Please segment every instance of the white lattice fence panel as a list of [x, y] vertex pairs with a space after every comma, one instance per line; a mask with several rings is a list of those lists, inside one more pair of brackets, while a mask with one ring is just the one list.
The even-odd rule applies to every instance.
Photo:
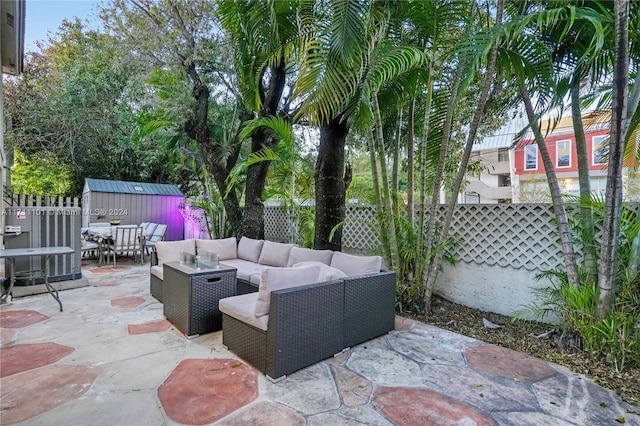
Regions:
[[265, 238], [266, 240], [278, 242], [289, 242], [289, 229], [290, 223], [289, 215], [285, 209], [278, 206], [276, 207], [264, 206], [264, 216]]
[[355, 250], [367, 250], [372, 247], [379, 245], [379, 240], [375, 215], [375, 207], [348, 206], [346, 210], [345, 224], [342, 237], [342, 245], [347, 248]]
[[[552, 218], [552, 207], [547, 204], [468, 204], [457, 206], [454, 214], [450, 233], [459, 243], [455, 254], [457, 259], [465, 262], [540, 271], [562, 267], [563, 259], [556, 226]], [[365, 251], [379, 243], [375, 218], [375, 211], [374, 207], [350, 206], [346, 208], [346, 217], [342, 240], [343, 247], [355, 251]], [[265, 238], [274, 241], [288, 241], [290, 231], [288, 227], [295, 218], [288, 219], [286, 211], [280, 207], [265, 208]], [[629, 204], [628, 207], [640, 215], [640, 204]], [[443, 217], [446, 206], [439, 206], [439, 220]], [[578, 249], [576, 255], [581, 256]]]
[[451, 233], [458, 241], [457, 258], [468, 263], [508, 266], [517, 269], [524, 268], [528, 270], [546, 270], [559, 267], [562, 263], [562, 255], [555, 225], [551, 219], [551, 206], [544, 204], [476, 204], [457, 206], [453, 218]]

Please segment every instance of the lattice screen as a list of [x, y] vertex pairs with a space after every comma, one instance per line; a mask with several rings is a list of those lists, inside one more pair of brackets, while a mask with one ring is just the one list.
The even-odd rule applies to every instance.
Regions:
[[[562, 267], [563, 259], [555, 223], [552, 218], [552, 207], [546, 204], [466, 204], [457, 206], [452, 221], [451, 234], [459, 243], [455, 254], [457, 259], [469, 263], [483, 264], [539, 271]], [[364, 252], [379, 243], [375, 219], [375, 209], [371, 207], [349, 206], [346, 211], [346, 217], [342, 243], [346, 250], [352, 252]], [[265, 238], [274, 241], [286, 241], [297, 242], [294, 237], [297, 220], [294, 213], [288, 213], [279, 207], [265, 207]], [[640, 204], [630, 204], [630, 208], [640, 215]], [[446, 206], [440, 206], [439, 218], [443, 217]]]
[[528, 270], [546, 270], [558, 267], [562, 264], [562, 255], [555, 226], [550, 217], [551, 207], [546, 204], [478, 204], [470, 205], [458, 205], [452, 221], [451, 233], [458, 241], [457, 258], [468, 263], [508, 266], [517, 269], [524, 268]]
[[348, 206], [346, 209], [346, 217], [342, 240], [343, 246], [354, 251], [365, 251], [372, 247], [379, 245], [379, 240], [375, 214], [375, 208], [362, 206]]
[[295, 217], [291, 218], [291, 214], [282, 207], [274, 207], [264, 206], [264, 213], [265, 239], [270, 241], [281, 242], [290, 242], [290, 223], [292, 219], [295, 224]]

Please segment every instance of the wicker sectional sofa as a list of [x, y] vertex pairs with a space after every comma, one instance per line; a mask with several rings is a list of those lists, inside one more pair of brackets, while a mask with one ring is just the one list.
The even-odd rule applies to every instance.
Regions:
[[221, 299], [218, 306], [223, 315], [223, 345], [254, 366], [272, 380], [278, 380], [289, 374], [354, 346], [386, 333], [394, 329], [396, 272], [381, 270], [381, 258], [377, 256], [355, 256], [328, 250], [312, 250], [285, 244], [242, 237], [238, 243], [234, 238], [218, 240], [189, 240], [159, 243], [152, 257], [151, 278], [151, 295], [162, 300], [162, 262], [176, 261], [179, 251], [187, 251], [193, 254], [200, 250], [218, 253], [221, 263], [237, 268], [237, 296]]

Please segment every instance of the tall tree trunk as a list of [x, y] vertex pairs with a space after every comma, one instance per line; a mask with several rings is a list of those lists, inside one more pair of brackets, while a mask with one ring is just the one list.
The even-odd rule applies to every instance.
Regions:
[[[440, 147], [439, 159], [433, 182], [431, 201], [429, 209], [429, 214], [426, 232], [427, 234], [426, 243], [429, 250], [442, 250], [444, 247], [438, 247], [443, 240], [436, 242], [436, 225], [440, 194], [440, 190], [444, 177], [444, 171], [449, 152], [450, 138], [451, 130], [457, 98], [457, 94], [462, 77], [462, 71], [465, 67], [459, 67], [455, 74], [451, 89], [451, 93], [447, 108]], [[435, 277], [436, 273], [434, 263], [434, 258], [430, 260], [422, 272], [425, 285], [423, 293], [423, 304], [426, 312], [430, 312], [431, 306], [431, 297], [433, 285], [429, 288], [429, 283], [435, 283]]]
[[[447, 238], [451, 224], [459, 193], [466, 174], [469, 161], [478, 129], [482, 120], [489, 97], [490, 88], [494, 81], [497, 53], [497, 43], [491, 49], [487, 65], [487, 69], [483, 80], [483, 84], [470, 126], [463, 153], [452, 190], [452, 196], [447, 208], [441, 230], [439, 240], [443, 241]], [[425, 287], [425, 307], [430, 310], [430, 303], [437, 276], [442, 264], [444, 250], [442, 247], [436, 254], [430, 265], [427, 281]], [[504, 7], [504, 0], [499, 0], [497, 5], [496, 14], [496, 26], [501, 25]]]
[[419, 193], [419, 205], [417, 249], [418, 258], [415, 264], [415, 269], [413, 275], [414, 279], [422, 285], [423, 281], [423, 273], [426, 263], [424, 230], [426, 219], [426, 171], [427, 167], [426, 162], [426, 155], [428, 139], [430, 128], [431, 109], [433, 90], [433, 69], [429, 66], [426, 88], [425, 112], [423, 120], [423, 134], [419, 149], [420, 184]]
[[[264, 206], [262, 200], [267, 174], [271, 162], [265, 161], [250, 165], [247, 172], [245, 196], [245, 205], [242, 235], [252, 238], [259, 239], [264, 239]], [[266, 87], [260, 89], [263, 100], [260, 117], [276, 116], [286, 81], [285, 61], [282, 55], [279, 64], [270, 67], [269, 79]], [[255, 153], [266, 147], [273, 148], [278, 141], [270, 137], [264, 129], [260, 128], [253, 131], [251, 151]]]
[[571, 232], [566, 211], [564, 207], [563, 199], [555, 171], [554, 165], [541, 132], [529, 93], [524, 87], [524, 83], [520, 80], [520, 93], [524, 102], [529, 124], [531, 128], [542, 158], [549, 187], [551, 194], [554, 212], [560, 237], [567, 277], [571, 285], [579, 285], [579, 280], [576, 257], [574, 250]]
[[394, 196], [393, 209], [395, 215], [399, 215], [399, 206], [396, 202], [396, 196], [399, 192], [399, 183], [400, 155], [400, 151], [402, 130], [403, 108], [401, 107], [398, 113], [398, 122], [396, 128], [396, 134], [395, 143], [393, 147], [392, 172], [391, 185], [391, 190]]
[[600, 315], [604, 315], [610, 310], [617, 262], [617, 250], [622, 199], [622, 171], [624, 152], [624, 147], [629, 121], [627, 111], [628, 82], [629, 76], [628, 26], [630, 5], [629, 0], [617, 0], [614, 5], [614, 53], [612, 99], [612, 110], [609, 147], [609, 157], [605, 198], [605, 206], [600, 254], [600, 263], [598, 273], [599, 296], [598, 311]]
[[369, 147], [370, 163], [371, 167], [374, 193], [376, 205], [376, 218], [380, 226], [379, 234], [383, 257], [385, 265], [392, 265], [391, 252], [388, 239], [387, 224], [384, 217], [384, 210], [381, 191], [380, 190], [377, 158], [376, 151], [376, 141], [372, 131], [366, 131]]
[[[344, 222], [345, 214], [344, 150], [348, 129], [347, 124], [338, 117], [320, 126], [320, 137], [319, 150], [315, 170], [316, 209], [315, 214], [315, 233], [314, 248], [341, 251], [342, 223]], [[331, 233], [336, 228], [332, 239]]]
[[392, 195], [389, 183], [386, 159], [384, 147], [384, 138], [382, 128], [382, 119], [378, 101], [378, 94], [374, 91], [372, 99], [376, 124], [376, 143], [380, 165], [382, 185], [382, 198], [385, 218], [387, 222], [386, 230], [387, 232], [387, 238], [390, 250], [391, 264], [385, 265], [390, 269], [396, 269], [400, 266], [398, 245], [395, 227], [394, 213], [392, 207]]
[[571, 105], [573, 125], [576, 144], [579, 183], [580, 191], [580, 220], [582, 231], [582, 241], [584, 253], [584, 263], [585, 269], [589, 277], [595, 279], [597, 275], [597, 265], [595, 235], [593, 215], [591, 205], [591, 192], [589, 170], [589, 162], [586, 144], [586, 139], [582, 117], [582, 113], [580, 103], [580, 82], [576, 72], [571, 87]]
[[414, 127], [415, 105], [415, 94], [411, 100], [411, 104], [407, 120], [407, 196], [407, 219], [413, 227], [414, 223]]

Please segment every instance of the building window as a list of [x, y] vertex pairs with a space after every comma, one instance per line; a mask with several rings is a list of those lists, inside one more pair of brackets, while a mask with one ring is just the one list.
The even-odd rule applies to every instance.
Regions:
[[608, 155], [608, 149], [609, 135], [604, 135], [602, 136], [597, 136], [592, 138], [592, 150], [593, 154], [592, 163], [594, 165], [601, 165], [607, 163]]
[[563, 141], [558, 141], [556, 144], [556, 167], [560, 168], [567, 167], [571, 167], [571, 149], [570, 140], [565, 140]]
[[507, 148], [499, 148], [498, 151], [498, 162], [508, 162], [509, 160], [509, 149]]
[[524, 147], [525, 165], [525, 170], [538, 170], [538, 147], [535, 145], [527, 145]]

